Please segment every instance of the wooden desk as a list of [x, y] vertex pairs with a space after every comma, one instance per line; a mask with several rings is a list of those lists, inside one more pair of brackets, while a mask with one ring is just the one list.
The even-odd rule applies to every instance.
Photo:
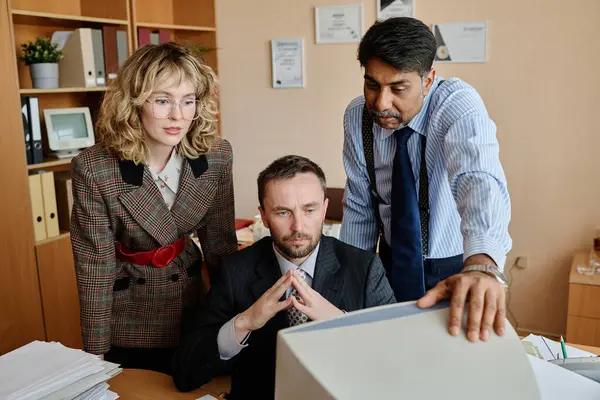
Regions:
[[230, 387], [230, 377], [217, 377], [200, 389], [186, 393], [181, 393], [174, 385], [170, 376], [157, 372], [145, 370], [131, 369], [124, 369], [120, 374], [108, 381], [109, 389], [119, 395], [120, 399], [127, 400], [194, 400], [207, 394], [217, 397], [223, 393], [229, 391]]
[[568, 306], [566, 340], [572, 343], [583, 344], [593, 346], [600, 346], [600, 273], [590, 276], [577, 273], [577, 265], [588, 265], [589, 250], [576, 253], [573, 258], [569, 278], [569, 285]]
[[[172, 382], [172, 378], [164, 374], [152, 371], [131, 369], [125, 369], [122, 373], [108, 381], [110, 385], [110, 390], [119, 394], [120, 398], [124, 400], [161, 400], [165, 399], [182, 400], [194, 400], [207, 394], [217, 397], [230, 389], [230, 377], [217, 377], [202, 388], [188, 393], [183, 393], [179, 392]], [[600, 347], [589, 346], [576, 344], [567, 343], [569, 345], [600, 356]]]

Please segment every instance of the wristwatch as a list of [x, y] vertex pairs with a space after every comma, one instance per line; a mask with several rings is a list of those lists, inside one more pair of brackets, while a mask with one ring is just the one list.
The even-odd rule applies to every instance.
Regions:
[[508, 288], [508, 282], [506, 278], [502, 272], [497, 266], [488, 264], [475, 264], [469, 265], [464, 267], [461, 272], [479, 271], [487, 274], [495, 278], [499, 282], [506, 288]]

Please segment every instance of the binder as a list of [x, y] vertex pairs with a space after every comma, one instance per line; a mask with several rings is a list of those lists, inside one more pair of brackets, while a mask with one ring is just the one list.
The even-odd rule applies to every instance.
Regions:
[[127, 36], [127, 32], [123, 30], [118, 30], [116, 35], [117, 37], [117, 44], [118, 62], [119, 68], [124, 64], [128, 57], [129, 52], [128, 47]]
[[111, 80], [116, 78], [119, 67], [119, 56], [117, 48], [117, 26], [105, 25], [102, 29], [102, 35], [104, 51], [104, 55], [105, 75], [107, 80]]
[[146, 28], [138, 28], [138, 43], [139, 47], [141, 47], [148, 44], [151, 44], [151, 33], [150, 29]]
[[92, 42], [93, 54], [97, 86], [105, 86], [106, 82], [105, 64], [104, 53], [104, 47], [102, 34], [102, 30], [98, 29], [92, 29]]
[[33, 163], [33, 156], [31, 142], [31, 129], [28, 114], [28, 105], [25, 99], [21, 98], [22, 110], [21, 108], [24, 134], [24, 138], [26, 155], [27, 163], [28, 165]]
[[38, 241], [43, 240], [47, 238], [43, 200], [41, 178], [41, 174], [33, 174], [29, 176], [29, 186], [32, 211], [32, 216], [35, 240]]
[[59, 230], [70, 231], [70, 219], [73, 203], [72, 186], [71, 173], [66, 171], [64, 172], [59, 172], [54, 174], [54, 179], [56, 194]]
[[151, 32], [150, 36], [150, 40], [151, 44], [158, 45], [160, 44], [160, 37], [158, 32]]
[[67, 40], [63, 49], [64, 57], [59, 63], [59, 81], [61, 87], [96, 87], [96, 69], [94, 61], [94, 54], [91, 28], [82, 28], [74, 30]]
[[159, 37], [159, 43], [162, 44], [171, 42], [171, 31], [169, 30], [164, 29], [160, 29], [158, 33]]
[[54, 173], [52, 171], [40, 173], [41, 181], [44, 215], [45, 219], [46, 235], [49, 238], [60, 234], [58, 222], [56, 198], [54, 182]]
[[22, 96], [21, 100], [22, 108], [22, 112], [28, 123], [30, 135], [29, 136], [29, 146], [31, 150], [31, 163], [33, 164], [42, 163], [44, 160], [44, 156], [42, 144], [42, 134], [40, 122], [39, 100], [37, 97], [29, 96]]

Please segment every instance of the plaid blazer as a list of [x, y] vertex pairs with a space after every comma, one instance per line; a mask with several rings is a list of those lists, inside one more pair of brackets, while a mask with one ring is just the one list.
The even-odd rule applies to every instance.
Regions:
[[[147, 167], [120, 160], [113, 154], [96, 145], [87, 149], [73, 159], [72, 171], [73, 203], [71, 223], [71, 237], [80, 301], [80, 312], [84, 349], [90, 353], [103, 354], [109, 350], [111, 344], [124, 347], [176, 347], [179, 342], [181, 316], [183, 312], [196, 306], [202, 295], [202, 253], [187, 235], [197, 231], [204, 257], [211, 275], [217, 270], [221, 258], [237, 250], [235, 227], [232, 168], [232, 148], [226, 140], [218, 139], [209, 153], [196, 159], [185, 159], [175, 202], [169, 211]], [[115, 245], [117, 241], [132, 251], [148, 251], [170, 244], [186, 234], [186, 249], [165, 268], [156, 268], [150, 265], [134, 265], [116, 260]]]

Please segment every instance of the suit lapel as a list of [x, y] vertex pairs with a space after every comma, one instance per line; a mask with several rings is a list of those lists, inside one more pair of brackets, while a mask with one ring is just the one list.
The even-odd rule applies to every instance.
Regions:
[[128, 184], [133, 185], [132, 189], [120, 195], [119, 199], [123, 205], [140, 226], [163, 246], [171, 243], [178, 239], [177, 227], [161, 195], [148, 170], [142, 165], [136, 165], [130, 161], [119, 161], [119, 166], [123, 180]]
[[184, 159], [183, 168], [180, 179], [180, 183], [175, 202], [171, 210], [171, 213], [179, 230], [180, 235], [193, 230], [208, 210], [212, 198], [217, 188], [218, 181], [204, 173], [208, 168], [208, 164], [206, 156], [202, 156], [197, 159]]
[[262, 244], [260, 249], [261, 255], [256, 267], [257, 280], [251, 285], [251, 290], [255, 301], [259, 298], [269, 289], [274, 285], [277, 280], [281, 278], [281, 271], [274, 253], [271, 240], [263, 239], [264, 244]]
[[322, 235], [319, 251], [316, 262], [315, 269], [315, 275], [313, 281], [312, 288], [319, 293], [332, 304], [335, 306], [339, 306], [342, 299], [344, 282], [341, 276], [341, 268], [333, 250], [333, 246], [331, 240]]

